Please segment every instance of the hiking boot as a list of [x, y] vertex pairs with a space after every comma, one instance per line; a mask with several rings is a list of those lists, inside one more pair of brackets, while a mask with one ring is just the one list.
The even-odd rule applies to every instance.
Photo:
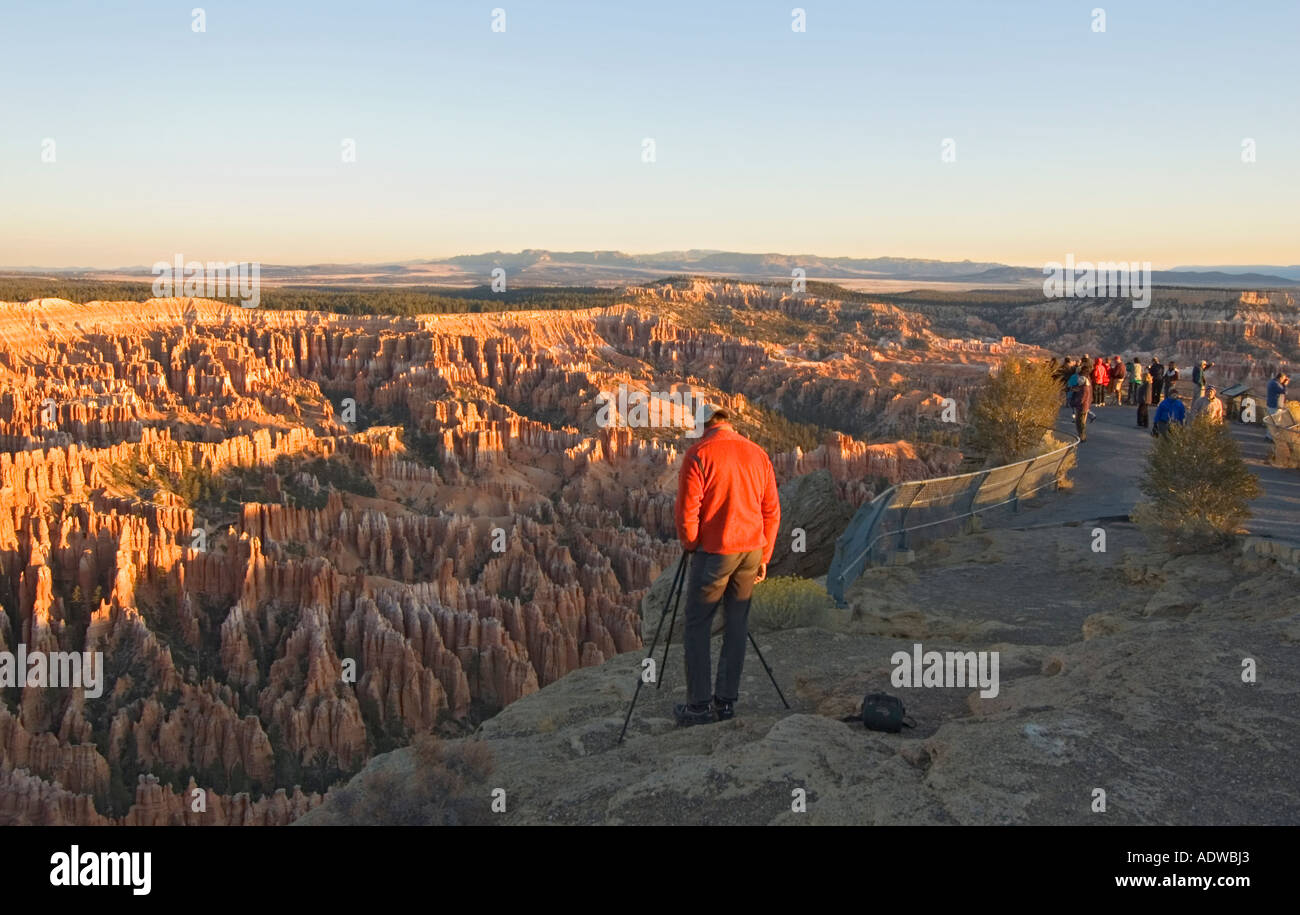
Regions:
[[712, 705], [713, 711], [718, 721], [725, 721], [734, 718], [735, 714], [735, 700], [722, 700], [714, 695]]
[[691, 704], [675, 704], [674, 709], [674, 716], [678, 726], [688, 726], [713, 723], [715, 719], [713, 710], [708, 703], [698, 706]]

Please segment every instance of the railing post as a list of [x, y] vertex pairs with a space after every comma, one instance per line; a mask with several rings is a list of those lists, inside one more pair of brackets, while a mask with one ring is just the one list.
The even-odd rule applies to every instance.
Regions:
[[[892, 488], [888, 500], [883, 503], [879, 513], [875, 519], [869, 534], [873, 534], [877, 526], [884, 525], [886, 514], [897, 499], [897, 488]], [[882, 532], [879, 536], [874, 536], [867, 540], [864, 557], [864, 566], [872, 560], [872, 553], [878, 540], [883, 540], [885, 536]]]
[[1061, 458], [1054, 473], [1054, 484], [1056, 491], [1060, 491], [1061, 472], [1065, 462], [1068, 457], [1077, 447], [1077, 442], [1063, 449], [1063, 453]]
[[1017, 482], [1013, 490], [1012, 497], [1012, 511], [1018, 513], [1019, 509], [1019, 492], [1020, 486], [1033, 463], [1035, 459], [1030, 459], [1025, 463], [1025, 468]]
[[974, 504], [986, 480], [992, 472], [992, 468], [979, 474], [973, 482], [970, 495], [964, 516], [969, 516], [974, 514]]
[[906, 540], [907, 529], [906, 526], [906, 517], [912, 506], [921, 493], [925, 488], [925, 481], [922, 481], [916, 488], [912, 498], [907, 504], [900, 515], [899, 524], [900, 528], [899, 533], [900, 537], [897, 549], [902, 551], [907, 549]]
[[[877, 539], [872, 534], [883, 518], [885, 512], [894, 500], [898, 487], [894, 485], [868, 503], [863, 504], [855, 515], [844, 535], [837, 539], [835, 553], [827, 580], [828, 590], [841, 606], [843, 601], [844, 581], [861, 560], [869, 558], [869, 554]], [[865, 543], [863, 550], [851, 559], [845, 560], [846, 552], [849, 547], [849, 541], [843, 540], [861, 520], [866, 522], [865, 530], [860, 531], [856, 541]], [[832, 574], [838, 569], [838, 575]]]

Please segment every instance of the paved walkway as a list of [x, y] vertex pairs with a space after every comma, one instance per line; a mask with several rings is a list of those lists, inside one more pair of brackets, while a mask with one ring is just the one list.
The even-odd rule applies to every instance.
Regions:
[[[1078, 450], [1078, 464], [1071, 474], [1073, 489], [1048, 496], [1022, 507], [1014, 527], [1023, 527], [1074, 522], [1126, 515], [1141, 498], [1138, 484], [1152, 440], [1149, 430], [1136, 427], [1136, 407], [1110, 406], [1093, 408], [1096, 419], [1089, 422], [1087, 439]], [[1300, 542], [1300, 471], [1271, 466], [1265, 461], [1271, 445], [1261, 427], [1230, 422], [1229, 427], [1252, 471], [1259, 477], [1264, 493], [1251, 504], [1252, 514], [1245, 525], [1252, 534], [1276, 539]], [[1071, 411], [1064, 409], [1058, 419], [1058, 429], [1073, 434], [1074, 428]]]

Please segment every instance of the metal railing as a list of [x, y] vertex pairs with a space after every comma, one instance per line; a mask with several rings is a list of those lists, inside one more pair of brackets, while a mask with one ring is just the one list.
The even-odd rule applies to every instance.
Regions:
[[1275, 466], [1288, 467], [1300, 467], [1300, 421], [1285, 407], [1266, 412], [1263, 418], [1265, 433], [1274, 444], [1270, 462]]
[[1074, 441], [1043, 455], [976, 472], [897, 484], [862, 506], [837, 541], [834, 558], [827, 576], [827, 591], [842, 605], [846, 590], [866, 566], [894, 550], [904, 550], [958, 531], [960, 520], [1007, 505], [1016, 510], [1019, 501], [1050, 485], [1055, 486], [1070, 454], [1079, 446], [1077, 436]]

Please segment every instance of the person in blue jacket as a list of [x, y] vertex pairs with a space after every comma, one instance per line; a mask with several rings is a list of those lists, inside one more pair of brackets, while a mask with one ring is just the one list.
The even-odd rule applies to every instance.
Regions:
[[1166, 433], [1171, 423], [1184, 424], [1186, 417], [1186, 405], [1172, 392], [1166, 391], [1163, 399], [1157, 408], [1154, 416], [1152, 432], [1153, 435], [1161, 435]]

